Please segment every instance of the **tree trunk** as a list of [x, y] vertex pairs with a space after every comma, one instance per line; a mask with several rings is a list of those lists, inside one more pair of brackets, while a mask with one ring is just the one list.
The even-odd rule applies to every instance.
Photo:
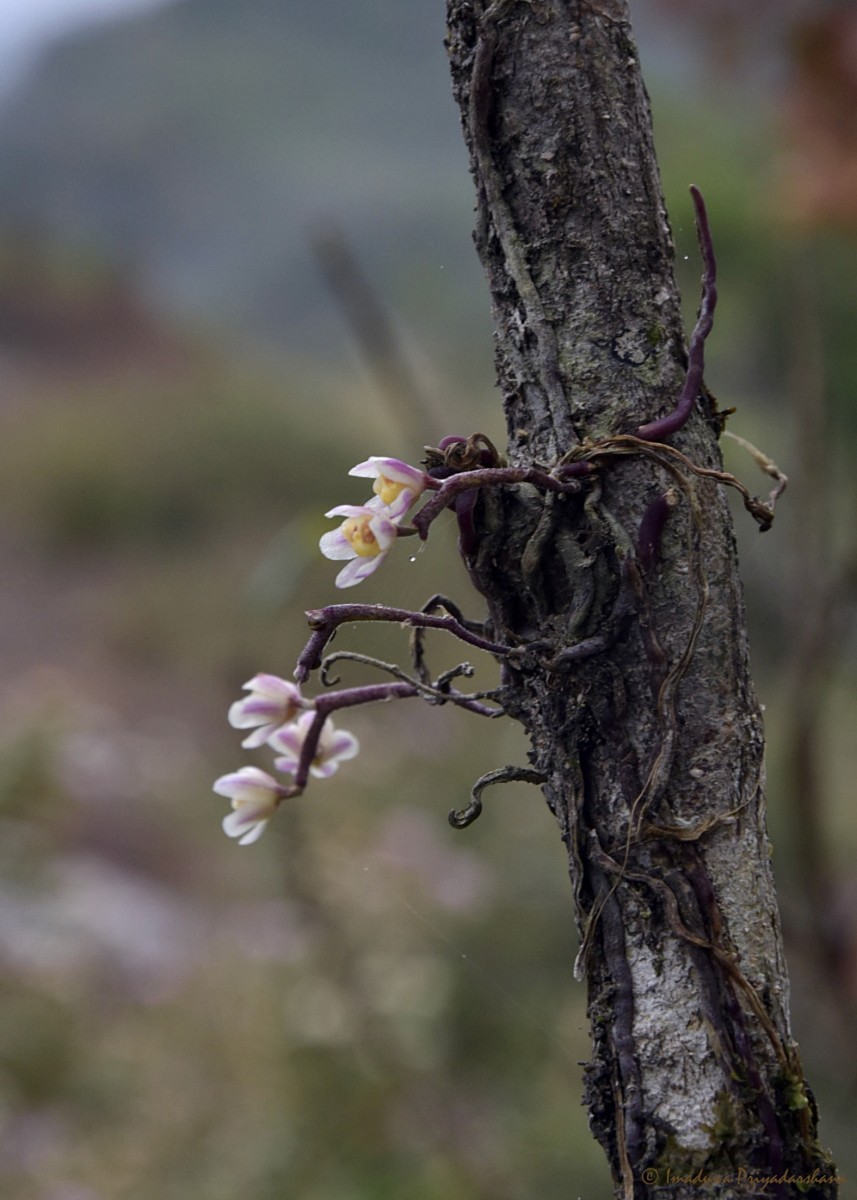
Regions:
[[[650, 115], [624, 0], [448, 0], [448, 42], [454, 86], [478, 192], [477, 247], [490, 282], [496, 327], [496, 356], [512, 465], [553, 464], [569, 451], [597, 465], [578, 495], [546, 496], [527, 485], [481, 492], [477, 508], [478, 541], [467, 565], [486, 598], [496, 638], [521, 646], [506, 674], [507, 707], [532, 736], [531, 764], [547, 778], [543, 789], [566, 844], [581, 936], [593, 1045], [584, 1088], [592, 1128], [607, 1154], [619, 1197], [758, 1195], [758, 1177], [774, 1177], [765, 1195], [834, 1197], [833, 1167], [815, 1140], [816, 1111], [790, 1034], [787, 980], [764, 821], [762, 724], [750, 677], [734, 539], [723, 487], [689, 466], [719, 469], [719, 419], [704, 388], [685, 427], [668, 440], [684, 457], [619, 438], [675, 407], [687, 366], [668, 225], [652, 142]], [[812, 1179], [804, 1193], [793, 1177]]]

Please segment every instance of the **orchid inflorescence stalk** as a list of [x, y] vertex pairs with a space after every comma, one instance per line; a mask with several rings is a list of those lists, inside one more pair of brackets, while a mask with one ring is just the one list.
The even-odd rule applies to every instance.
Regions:
[[[223, 831], [243, 845], [255, 843], [282, 801], [302, 794], [310, 777], [329, 778], [359, 751], [359, 741], [352, 733], [334, 726], [330, 715], [342, 708], [395, 699], [422, 698], [436, 704], [451, 703], [482, 716], [492, 717], [503, 714], [502, 706], [485, 704], [484, 699], [496, 699], [496, 693], [463, 693], [451, 685], [455, 678], [472, 674], [472, 667], [465, 662], [433, 682], [411, 676], [394, 665], [361, 655], [344, 652], [316, 658], [322, 683], [330, 683], [329, 672], [335, 662], [346, 659], [381, 668], [394, 677], [392, 681], [335, 690], [310, 700], [302, 696], [298, 686], [273, 675], [259, 674], [244, 685], [251, 695], [233, 703], [228, 714], [232, 727], [255, 729], [242, 743], [249, 748], [267, 747], [275, 753], [274, 767], [290, 780], [284, 783], [259, 767], [245, 766], [216, 780], [213, 791], [231, 800], [233, 811], [223, 819]], [[346, 619], [355, 619], [354, 609], [376, 607], [349, 605], [317, 610], [323, 624], [325, 640], [330, 638], [341, 620], [336, 608], [348, 609]], [[507, 648], [481, 640], [481, 644], [502, 652]], [[426, 627], [437, 627], [431, 615], [425, 614]], [[469, 634], [464, 640], [480, 642]], [[420, 614], [407, 614], [419, 621]]]
[[[431, 681], [422, 656], [422, 642], [415, 642], [413, 675], [369, 657], [345, 653], [323, 657], [326, 646], [340, 624], [364, 621], [389, 621], [410, 626], [418, 633], [431, 628], [443, 629], [468, 644], [503, 658], [512, 649], [484, 635], [475, 623], [465, 621], [452, 602], [435, 597], [422, 613], [379, 605], [344, 604], [327, 606], [307, 613], [312, 633], [295, 666], [296, 684], [271, 674], [259, 673], [244, 685], [248, 695], [232, 704], [227, 718], [234, 728], [250, 731], [241, 744], [248, 749], [268, 748], [275, 753], [274, 766], [286, 779], [282, 781], [260, 768], [249, 765], [217, 779], [213, 790], [231, 800], [233, 810], [223, 821], [224, 831], [245, 846], [257, 841], [282, 800], [302, 794], [310, 777], [328, 778], [359, 751], [355, 735], [334, 727], [330, 715], [340, 709], [380, 701], [418, 697], [435, 704], [450, 703], [489, 718], [503, 713], [495, 693], [465, 693], [452, 686], [455, 679], [473, 673], [467, 662]], [[338, 505], [326, 514], [345, 518], [338, 528], [322, 536], [319, 547], [327, 558], [348, 561], [335, 580], [339, 588], [355, 586], [378, 568], [399, 536], [418, 534], [423, 541], [433, 520], [448, 506], [458, 515], [462, 550], [466, 553], [472, 539], [474, 502], [481, 486], [530, 482], [548, 491], [577, 492], [581, 486], [576, 478], [594, 470], [590, 464], [563, 464], [553, 474], [541, 468], [508, 468], [487, 437], [478, 433], [469, 438], [451, 436], [427, 451], [426, 471], [390, 457], [373, 457], [351, 469], [350, 475], [373, 478], [374, 495], [363, 505]], [[393, 676], [393, 681], [331, 691], [311, 700], [299, 691], [314, 669], [327, 684], [331, 664], [349, 658], [380, 668]], [[406, 516], [426, 490], [435, 493], [409, 526]], [[433, 610], [443, 606], [445, 616]]]

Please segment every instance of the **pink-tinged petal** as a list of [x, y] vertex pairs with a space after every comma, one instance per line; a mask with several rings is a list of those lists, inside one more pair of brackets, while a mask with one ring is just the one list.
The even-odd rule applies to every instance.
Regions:
[[276, 730], [269, 739], [269, 743], [275, 751], [279, 751], [287, 757], [297, 762], [310, 726], [314, 718], [314, 714], [308, 713], [302, 715], [297, 721]]
[[372, 558], [355, 558], [340, 571], [335, 580], [335, 586], [342, 589], [356, 585], [374, 572], [387, 555], [382, 553]]
[[243, 781], [240, 772], [234, 772], [220, 777], [213, 783], [213, 791], [218, 794], [227, 798], [231, 798], [235, 792], [235, 790], [241, 786]]
[[310, 772], [317, 777], [328, 777], [335, 773], [340, 763], [355, 757], [359, 751], [359, 740], [348, 731], [335, 729], [328, 722], [323, 732], [314, 762]]
[[389, 479], [407, 486], [416, 492], [424, 490], [425, 486], [425, 473], [421, 470], [395, 458], [371, 456], [367, 461], [359, 464], [349, 471], [350, 475], [360, 477], [377, 477], [382, 475]]
[[398, 523], [407, 513], [417, 498], [418, 494], [407, 488], [403, 490], [395, 501], [387, 507], [387, 515], [392, 522]]
[[338, 771], [338, 763], [334, 761], [329, 762], [313, 763], [310, 767], [310, 774], [317, 778], [328, 778]]
[[329, 757], [338, 761], [345, 761], [355, 757], [359, 752], [359, 741], [353, 734], [344, 730], [332, 729], [328, 728], [324, 731], [330, 735], [323, 739], [322, 753], [325, 758]]
[[233, 811], [231, 825], [236, 828], [247, 827], [259, 821], [265, 821], [269, 819], [275, 809], [271, 804], [249, 803], [238, 804]]
[[365, 514], [367, 505], [352, 505], [347, 504], [337, 506], [329, 510], [325, 514], [326, 517], [340, 516], [349, 517], [359, 517]]
[[398, 529], [388, 515], [389, 510], [383, 509], [374, 513], [369, 521], [369, 527], [382, 551], [388, 550], [398, 536]]
[[241, 768], [237, 771], [220, 777], [214, 782], [213, 789], [217, 794], [230, 798], [236, 798], [240, 796], [249, 796], [259, 792], [271, 792], [278, 796], [282, 786], [268, 773], [256, 767], [248, 766]]
[[379, 512], [394, 524], [398, 525], [416, 499], [416, 494], [405, 488], [392, 503], [387, 504], [378, 496], [374, 496], [366, 502], [365, 508]]
[[378, 473], [378, 469], [376, 465], [377, 459], [371, 457], [362, 463], [356, 465], [348, 471], [348, 475], [358, 477], [376, 477]]
[[242, 699], [241, 703], [248, 705], [256, 704], [274, 706], [278, 709], [287, 708], [297, 709], [306, 705], [298, 686], [292, 682], [271, 674], [261, 673], [243, 685], [244, 690], [250, 691], [250, 695]]
[[256, 719], [269, 720], [288, 706], [282, 699], [258, 693], [254, 693], [235, 702], [231, 707], [235, 712], [237, 718], [247, 723], [248, 719]]
[[235, 728], [244, 729], [258, 727], [241, 744], [246, 748], [255, 748], [265, 743], [272, 732], [279, 726], [292, 720], [296, 713], [312, 705], [301, 696], [299, 688], [293, 683], [270, 674], [259, 674], [243, 686], [251, 693], [230, 705], [228, 716], [229, 723]]
[[242, 740], [241, 744], [242, 748], [251, 749], [258, 748], [266, 744], [271, 735], [278, 726], [276, 723], [270, 723], [260, 726], [252, 731], [249, 735]]
[[[342, 505], [330, 510], [327, 515], [345, 515], [346, 519], [338, 529], [322, 536], [319, 545], [326, 557], [353, 562], [354, 558], [367, 559], [379, 559], [390, 549], [398, 534], [398, 529], [386, 507], [368, 504], [362, 506]], [[337, 586], [348, 587], [364, 578], [378, 566], [377, 561], [373, 566], [361, 565], [352, 565], [342, 571], [337, 580]]]
[[[394, 509], [399, 518], [426, 488], [428, 478], [423, 471], [397, 459], [374, 457], [365, 462], [357, 465], [349, 474], [375, 478], [373, 489], [384, 505]], [[407, 497], [401, 499], [406, 491]]]
[[236, 701], [230, 706], [228, 714], [228, 722], [234, 728], [248, 728], [263, 723], [270, 723], [276, 721], [278, 714], [284, 710], [282, 704], [273, 700], [256, 696], [249, 696]]
[[239, 771], [220, 777], [213, 786], [216, 793], [231, 798], [233, 811], [224, 818], [222, 826], [228, 836], [239, 838], [241, 845], [250, 844], [260, 837], [268, 821], [288, 791], [267, 773], [255, 767], [243, 767]]
[[329, 559], [334, 560], [349, 559], [356, 556], [356, 552], [351, 544], [344, 536], [341, 527], [323, 534], [319, 543], [322, 554]]
[[[358, 753], [359, 745], [354, 735], [344, 730], [337, 730], [329, 719], [324, 725], [309, 772], [316, 777], [328, 777], [336, 771], [339, 762], [352, 758]], [[275, 760], [276, 769], [289, 774], [295, 774], [299, 763], [303, 746], [316, 714], [306, 713], [289, 726], [277, 731], [270, 740], [271, 747], [282, 752], [282, 756]]]
[[307, 702], [302, 697], [299, 686], [291, 681], [269, 673], [259, 673], [242, 687], [247, 690], [278, 701], [282, 705], [305, 706]]
[[230, 837], [239, 839], [238, 845], [249, 845], [258, 840], [264, 832], [268, 822], [267, 818], [246, 820], [241, 812], [232, 812], [225, 817], [222, 822], [223, 831]]
[[299, 692], [297, 685], [273, 674], [259, 672], [242, 686], [246, 690], [276, 697], [291, 697]]
[[248, 830], [246, 834], [238, 840], [238, 845], [244, 846], [254, 844], [262, 835], [267, 827], [268, 821], [260, 821]]
[[283, 773], [295, 776], [299, 763], [298, 759], [291, 756], [279, 757], [274, 760], [276, 768]]

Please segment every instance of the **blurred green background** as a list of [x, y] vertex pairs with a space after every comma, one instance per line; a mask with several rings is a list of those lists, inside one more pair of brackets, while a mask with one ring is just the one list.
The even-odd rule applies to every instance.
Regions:
[[[219, 830], [228, 805], [209, 790], [215, 777], [252, 760], [224, 719], [243, 682], [260, 670], [289, 675], [306, 635], [303, 610], [346, 597], [414, 607], [440, 589], [481, 615], [442, 521], [424, 552], [397, 554], [355, 594], [334, 594], [335, 567], [316, 551], [327, 507], [364, 498], [348, 467], [374, 453], [418, 461], [423, 443], [479, 429], [502, 442], [503, 421], [492, 377], [489, 302], [470, 241], [473, 195], [445, 69], [442, 5], [391, 0], [183, 0], [60, 39], [0, 103], [0, 662], [0, 962], [0, 1194], [27, 1200], [597, 1200], [611, 1189], [579, 1101], [588, 1046], [584, 988], [571, 978], [576, 941], [563, 847], [538, 791], [518, 784], [488, 794], [482, 820], [458, 833], [445, 820], [482, 772], [526, 757], [525, 741], [513, 725], [409, 703], [347, 714], [363, 752], [279, 814], [257, 846], [240, 848]], [[857, 21], [852, 4], [632, 0], [690, 324], [698, 301], [700, 270], [687, 184], [706, 194], [720, 265], [720, 307], [707, 351], [707, 380], [723, 407], [738, 407], [729, 426], [769, 452], [792, 478], [773, 531], [762, 538], [736, 513], [758, 690], [767, 710], [770, 826], [793, 984], [793, 1026], [841, 1174], [855, 1180], [857, 886], [854, 879], [857, 686], [855, 484], [857, 357]], [[406, 635], [396, 629], [343, 631], [336, 645], [406, 661]], [[725, 443], [727, 465], [764, 492], [753, 462]], [[461, 652], [429, 638], [432, 667], [453, 665]]]

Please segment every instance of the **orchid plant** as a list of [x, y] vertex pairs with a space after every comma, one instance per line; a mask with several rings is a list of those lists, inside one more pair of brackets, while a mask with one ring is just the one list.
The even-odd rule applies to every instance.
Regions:
[[[503, 689], [466, 693], [453, 686], [457, 679], [470, 676], [474, 669], [466, 662], [432, 680], [423, 655], [424, 630], [439, 628], [513, 666], [523, 652], [537, 653], [538, 639], [527, 647], [494, 641], [491, 625], [466, 620], [452, 600], [437, 594], [418, 612], [381, 605], [339, 604], [308, 611], [306, 615], [312, 632], [295, 665], [295, 683], [260, 672], [244, 685], [248, 695], [231, 704], [228, 722], [237, 729], [250, 730], [241, 745], [251, 750], [266, 746], [275, 753], [274, 767], [287, 781], [282, 782], [264, 770], [249, 765], [217, 779], [213, 790], [231, 801], [233, 810], [223, 821], [224, 831], [245, 846], [258, 840], [281, 801], [302, 794], [310, 778], [328, 778], [359, 752], [356, 736], [334, 726], [330, 715], [343, 708], [394, 699], [421, 698], [433, 704], [450, 703], [489, 718], [504, 714]], [[688, 478], [691, 473], [737, 489], [762, 531], [771, 526], [774, 505], [787, 479], [765, 455], [738, 438], [776, 484], [766, 501], [754, 496], [730, 473], [696, 465], [667, 441], [687, 422], [702, 387], [704, 342], [712, 326], [716, 297], [716, 265], [704, 203], [698, 189], [692, 188], [704, 271], [699, 315], [690, 340], [686, 380], [674, 411], [629, 432], [574, 446], [553, 465], [509, 466], [484, 434], [450, 435], [425, 451], [424, 470], [392, 457], [373, 456], [351, 468], [350, 475], [373, 480], [373, 495], [362, 505], [344, 504], [329, 509], [326, 516], [345, 518], [319, 540], [322, 555], [345, 564], [334, 580], [340, 590], [358, 585], [381, 566], [399, 538], [414, 535], [425, 541], [432, 523], [447, 508], [455, 514], [459, 530], [459, 550], [469, 570], [479, 541], [475, 515], [480, 489], [529, 483], [542, 492], [573, 495], [598, 484], [597, 473], [612, 459], [642, 454], [661, 467], [691, 501]], [[348, 651], [324, 655], [339, 624], [383, 620], [411, 627], [413, 671]], [[622, 547], [620, 558], [634, 557], [634, 570], [651, 571], [658, 558], [662, 531], [679, 498], [674, 486], [655, 498], [642, 517], [634, 548]], [[322, 685], [331, 685], [330, 667], [345, 658], [375, 667], [393, 677], [386, 682], [328, 691], [310, 700], [299, 689], [317, 669]], [[467, 826], [481, 811], [481, 793], [487, 785], [517, 779], [539, 784], [545, 778], [530, 768], [506, 767], [483, 776], [474, 786], [468, 807], [448, 814], [454, 827]], [[601, 633], [571, 645], [540, 664], [548, 671], [559, 671], [602, 650], [609, 634]], [[627, 570], [615, 607], [618, 616], [633, 609], [633, 571]], [[432, 493], [419, 510], [409, 515], [426, 492]], [[722, 427], [727, 414], [718, 414]]]
[[[473, 674], [468, 662], [432, 681], [423, 661], [421, 635], [426, 628], [442, 628], [465, 642], [501, 657], [512, 649], [487, 637], [479, 624], [466, 621], [451, 600], [437, 596], [421, 613], [375, 605], [337, 604], [306, 614], [313, 632], [294, 669], [297, 684], [268, 673], [257, 674], [243, 686], [248, 694], [230, 705], [228, 721], [236, 729], [249, 731], [241, 744], [248, 749], [267, 748], [275, 753], [274, 768], [286, 778], [283, 782], [260, 768], [248, 766], [218, 778], [213, 790], [231, 801], [232, 811], [223, 820], [224, 831], [244, 846], [256, 842], [281, 802], [302, 793], [310, 777], [329, 778], [360, 750], [354, 734], [334, 726], [330, 715], [339, 709], [376, 701], [419, 697], [436, 704], [450, 703], [490, 718], [503, 713], [497, 692], [465, 693], [452, 686], [455, 679]], [[325, 515], [345, 518], [337, 528], [321, 536], [320, 549], [327, 559], [347, 561], [335, 580], [337, 588], [349, 588], [363, 581], [380, 566], [399, 537], [416, 535], [424, 540], [434, 519], [448, 506], [457, 513], [463, 552], [471, 539], [474, 501], [478, 487], [488, 484], [534, 481], [547, 490], [577, 492], [581, 484], [571, 476], [587, 474], [588, 464], [564, 465], [553, 475], [539, 468], [508, 468], [488, 438], [477, 433], [469, 438], [449, 436], [427, 451], [426, 471], [392, 457], [372, 457], [351, 469], [350, 475], [373, 479], [373, 495], [362, 505], [337, 505]], [[345, 652], [323, 657], [324, 650], [339, 624], [360, 620], [395, 621], [415, 629], [413, 676], [392, 665]], [[314, 699], [305, 698], [299, 688], [317, 668], [324, 684], [333, 662], [347, 657], [382, 668], [396, 678], [390, 682], [331, 691]], [[409, 525], [407, 516], [426, 491], [435, 493]], [[453, 823], [468, 823], [480, 802], [476, 791], [471, 806]]]

